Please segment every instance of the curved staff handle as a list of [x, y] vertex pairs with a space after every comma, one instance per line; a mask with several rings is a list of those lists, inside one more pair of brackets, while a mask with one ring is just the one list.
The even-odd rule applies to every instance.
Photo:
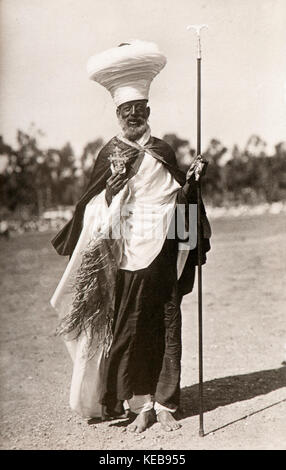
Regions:
[[206, 24], [198, 24], [200, 25], [195, 24], [193, 25], [191, 25], [187, 26], [187, 30], [191, 30], [192, 29], [196, 32], [197, 38], [197, 58], [200, 59], [201, 57], [201, 39], [200, 41], [201, 36], [200, 36], [202, 28], [208, 28], [208, 25]]
[[[203, 415], [204, 404], [203, 403], [203, 343], [202, 298], [202, 250], [201, 235], [202, 231], [201, 216], [201, 191], [200, 176], [196, 177], [197, 183], [197, 236], [198, 266], [198, 329], [199, 351], [199, 419], [200, 425], [199, 430], [199, 434], [202, 438], [204, 436]], [[196, 149], [197, 158], [204, 167], [205, 170], [207, 162], [204, 161], [201, 156], [201, 37], [200, 39], [201, 29], [209, 27], [205, 24], [198, 25], [189, 25], [186, 30], [195, 30], [197, 38], [197, 151]]]

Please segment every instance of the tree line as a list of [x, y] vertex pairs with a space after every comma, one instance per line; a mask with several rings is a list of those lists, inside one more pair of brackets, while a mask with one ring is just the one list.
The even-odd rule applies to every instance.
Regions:
[[[71, 144], [67, 143], [61, 149], [53, 148], [43, 149], [40, 144], [42, 133], [34, 128], [27, 132], [17, 130], [17, 149], [6, 143], [0, 135], [0, 212], [1, 217], [7, 212], [15, 214], [25, 209], [30, 215], [41, 215], [46, 209], [75, 204], [87, 183], [91, 169], [100, 149], [104, 146], [103, 138], [98, 138], [86, 144], [80, 156], [76, 157]], [[209, 162], [207, 172], [203, 180], [202, 186], [205, 202], [210, 205], [217, 206], [248, 204], [269, 203], [286, 199], [286, 142], [279, 142], [275, 147], [275, 152], [271, 156], [267, 152], [266, 142], [258, 136], [253, 135], [248, 140], [244, 148], [240, 150], [236, 144], [230, 149], [226, 148], [219, 139], [212, 139], [209, 143], [203, 154]], [[195, 151], [188, 140], [179, 138], [176, 134], [164, 134], [163, 139], [169, 143], [175, 151], [179, 167], [185, 172], [195, 156]]]

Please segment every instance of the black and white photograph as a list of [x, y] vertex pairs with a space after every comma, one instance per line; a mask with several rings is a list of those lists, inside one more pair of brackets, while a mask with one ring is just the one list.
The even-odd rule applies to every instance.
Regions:
[[101, 452], [95, 464], [135, 468], [140, 464], [187, 465], [190, 451], [286, 450], [286, 13], [286, 0], [63, 0], [0, 0], [1, 127], [0, 132], [0, 273], [1, 285], [0, 374], [1, 450], [90, 451]]

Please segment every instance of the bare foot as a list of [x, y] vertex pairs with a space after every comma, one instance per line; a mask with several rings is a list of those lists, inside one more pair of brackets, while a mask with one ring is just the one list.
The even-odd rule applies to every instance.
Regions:
[[161, 410], [157, 415], [157, 420], [161, 425], [164, 431], [173, 431], [179, 429], [181, 426], [174, 418], [171, 412], [170, 412], [166, 410]]
[[143, 412], [139, 414], [138, 415], [134, 421], [129, 425], [127, 429], [132, 432], [139, 433], [140, 433], [146, 430], [150, 425], [154, 423], [154, 411], [152, 410], [148, 410], [150, 411]]

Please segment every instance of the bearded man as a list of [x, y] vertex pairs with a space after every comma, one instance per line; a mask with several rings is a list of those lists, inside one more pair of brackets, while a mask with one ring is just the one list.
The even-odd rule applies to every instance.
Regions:
[[[193, 167], [185, 174], [179, 170], [173, 150], [167, 143], [151, 135], [148, 119], [150, 115], [148, 100], [150, 83], [165, 65], [166, 59], [154, 43], [134, 41], [92, 57], [88, 64], [89, 77], [108, 89], [114, 100], [121, 133], [110, 140], [97, 157], [88, 187], [76, 206], [73, 218], [51, 242], [60, 255], [70, 255], [70, 261], [51, 302], [61, 315], [60, 333], [64, 334], [74, 365], [70, 402], [71, 407], [88, 419], [103, 413], [104, 417], [115, 418], [121, 416], [128, 407], [138, 416], [129, 426], [129, 431], [142, 432], [157, 419], [165, 431], [172, 431], [181, 427], [173, 416], [179, 405], [181, 365], [181, 315], [180, 306], [183, 295], [191, 291], [193, 286], [197, 256], [196, 246], [183, 244], [171, 229], [178, 223], [178, 207], [184, 205], [184, 216], [190, 204], [195, 204], [196, 186]], [[209, 249], [209, 227], [203, 206], [203, 232], [202, 240], [204, 263]], [[186, 223], [190, 232], [193, 221], [187, 217]]]

